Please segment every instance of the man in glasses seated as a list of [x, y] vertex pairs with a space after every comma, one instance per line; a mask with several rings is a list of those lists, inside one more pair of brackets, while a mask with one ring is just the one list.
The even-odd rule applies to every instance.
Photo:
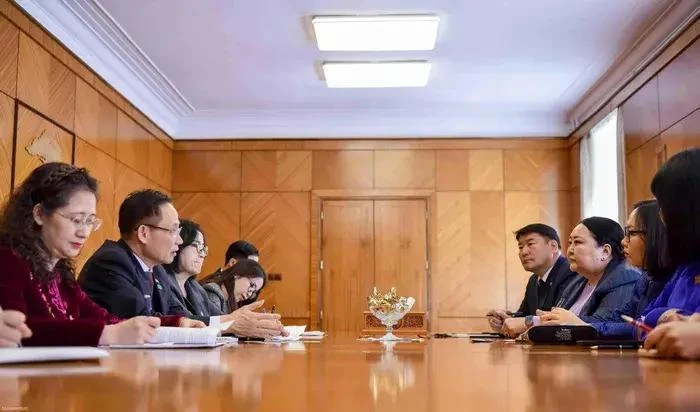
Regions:
[[[118, 242], [108, 240], [88, 259], [81, 273], [79, 281], [86, 293], [96, 302], [115, 315], [125, 318], [142, 315], [189, 315], [168, 286], [167, 274], [162, 266], [173, 261], [183, 241], [180, 235], [181, 227], [178, 213], [168, 196], [158, 191], [146, 189], [131, 193], [120, 206], [118, 223], [121, 237]], [[212, 324], [234, 320], [228, 331], [244, 336], [270, 337], [280, 335], [283, 331], [278, 315], [253, 312], [262, 302], [246, 306], [225, 317], [213, 317], [207, 320]]]

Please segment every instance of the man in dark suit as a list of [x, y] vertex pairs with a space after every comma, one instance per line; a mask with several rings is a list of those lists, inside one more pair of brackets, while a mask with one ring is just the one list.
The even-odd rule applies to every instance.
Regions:
[[[128, 318], [140, 315], [177, 315], [186, 313], [168, 287], [167, 275], [161, 265], [172, 262], [181, 242], [179, 216], [169, 196], [154, 190], [142, 190], [130, 194], [120, 206], [119, 217], [120, 240], [116, 242], [108, 240], [89, 258], [80, 274], [79, 282], [86, 293], [97, 303], [112, 313], [123, 318]], [[239, 309], [216, 320], [221, 322], [234, 321], [227, 331], [244, 336], [272, 337], [284, 333], [278, 315], [253, 312], [262, 302]], [[192, 324], [202, 324], [197, 320], [188, 320]]]
[[516, 313], [500, 310], [493, 310], [486, 314], [492, 329], [510, 336], [516, 336], [525, 331], [531, 325], [527, 324], [528, 317], [536, 315], [537, 309], [549, 311], [561, 301], [564, 289], [570, 282], [578, 277], [576, 273], [571, 271], [567, 260], [561, 253], [561, 244], [560, 239], [555, 229], [545, 224], [537, 223], [525, 226], [514, 233], [518, 244], [520, 261], [525, 270], [533, 273], [528, 281], [522, 303]]

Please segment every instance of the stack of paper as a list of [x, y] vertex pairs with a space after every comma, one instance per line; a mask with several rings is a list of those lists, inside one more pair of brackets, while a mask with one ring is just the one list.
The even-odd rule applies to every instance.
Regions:
[[306, 324], [301, 326], [285, 326], [284, 328], [288, 335], [288, 336], [284, 337], [280, 336], [274, 337], [273, 336], [272, 341], [279, 342], [289, 342], [296, 341], [300, 340], [301, 334], [306, 330]]
[[155, 337], [151, 342], [143, 344], [122, 344], [110, 345], [109, 348], [132, 349], [144, 348], [153, 349], [186, 348], [210, 348], [220, 346], [225, 342], [217, 342], [217, 338], [220, 334], [222, 329], [228, 328], [226, 324], [222, 324], [218, 327], [196, 328], [162, 327], [157, 328]]
[[44, 362], [84, 360], [93, 360], [108, 357], [109, 353], [101, 349], [90, 347], [22, 347], [20, 348], [0, 348], [0, 364], [21, 363]]

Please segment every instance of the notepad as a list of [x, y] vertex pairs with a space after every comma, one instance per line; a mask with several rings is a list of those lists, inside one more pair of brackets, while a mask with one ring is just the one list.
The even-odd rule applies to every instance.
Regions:
[[225, 344], [216, 341], [221, 332], [220, 327], [226, 327], [224, 323], [218, 327], [196, 328], [164, 327], [157, 327], [155, 336], [152, 341], [144, 344], [117, 344], [109, 345], [110, 348], [127, 349], [133, 348], [152, 349], [192, 348], [197, 348], [216, 347]]
[[108, 352], [104, 350], [92, 347], [23, 347], [19, 348], [0, 348], [0, 364], [23, 363], [50, 362], [82, 360], [94, 360], [104, 358], [109, 356]]

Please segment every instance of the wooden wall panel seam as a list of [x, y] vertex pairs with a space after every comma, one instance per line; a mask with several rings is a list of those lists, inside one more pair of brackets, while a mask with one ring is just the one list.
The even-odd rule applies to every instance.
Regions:
[[377, 188], [376, 179], [376, 174], [377, 176], [376, 169], [376, 151], [372, 149], [372, 167], [372, 188], [376, 189]]
[[18, 137], [18, 122], [19, 104], [20, 104], [18, 100], [14, 100], [14, 114], [13, 137], [12, 146], [11, 169], [10, 191], [8, 197], [14, 192], [15, 171], [16, 167], [17, 135]]

